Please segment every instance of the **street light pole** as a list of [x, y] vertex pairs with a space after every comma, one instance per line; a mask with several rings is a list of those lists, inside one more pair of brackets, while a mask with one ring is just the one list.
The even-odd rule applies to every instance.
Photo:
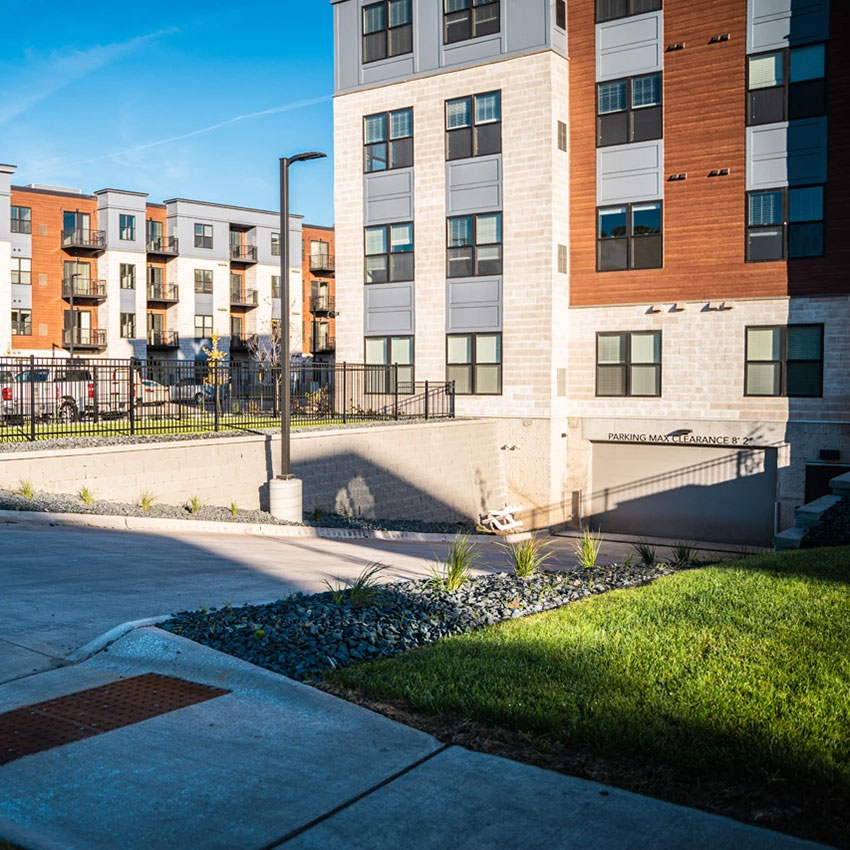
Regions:
[[291, 426], [290, 396], [291, 392], [290, 336], [289, 213], [289, 168], [292, 163], [326, 157], [322, 152], [306, 152], [280, 159], [280, 291], [281, 308], [280, 331], [280, 376], [281, 436], [280, 474], [269, 482], [270, 512], [273, 516], [293, 522], [301, 522], [303, 518], [302, 507], [301, 483], [291, 472], [290, 432]]

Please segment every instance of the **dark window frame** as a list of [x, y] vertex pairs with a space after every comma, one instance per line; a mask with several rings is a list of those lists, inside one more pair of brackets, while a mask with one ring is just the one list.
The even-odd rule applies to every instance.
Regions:
[[[211, 338], [214, 331], [213, 315], [209, 314], [194, 314], [194, 340], [203, 340]], [[209, 332], [199, 336], [198, 334], [199, 318], [205, 320], [201, 322], [201, 330], [206, 331], [208, 325], [209, 328]], [[208, 318], [209, 322], [206, 321]]]
[[[209, 269], [194, 269], [194, 292], [200, 294], [213, 294], [214, 284], [214, 279], [213, 270]], [[200, 276], [202, 279], [198, 280]]]
[[[399, 394], [405, 394], [400, 385], [410, 385], [411, 389], [408, 394], [415, 392], [416, 355], [415, 334], [382, 334], [374, 336], [364, 336], [364, 358], [365, 380], [364, 395], [393, 395], [398, 388]], [[392, 339], [403, 339], [411, 341], [411, 365], [390, 363], [374, 364], [367, 362], [367, 340], [381, 339], [386, 341], [387, 359], [392, 360]], [[394, 371], [391, 367], [398, 365], [400, 369], [410, 369], [410, 380], [398, 380], [398, 387], [391, 382]], [[382, 389], [372, 389], [372, 381], [377, 377], [381, 377], [380, 370], [386, 370], [385, 374], [387, 378], [386, 387]]]
[[[499, 89], [475, 93], [467, 96], [447, 99], [444, 103], [445, 155], [446, 162], [483, 156], [491, 156], [502, 152], [502, 93]], [[496, 120], [478, 122], [476, 118], [476, 102], [478, 98], [485, 97], [497, 94], [499, 118]], [[469, 125], [449, 129], [448, 122], [448, 108], [450, 103], [455, 103], [467, 100], [469, 112]], [[489, 149], [481, 144], [481, 132], [479, 128], [490, 128], [498, 126], [498, 149]], [[459, 137], [461, 133], [468, 140], [469, 156], [450, 156], [452, 136]]]
[[[408, 221], [393, 222], [382, 225], [372, 225], [364, 227], [364, 284], [368, 286], [376, 285], [380, 286], [389, 283], [412, 282], [415, 278], [415, 225], [412, 220]], [[411, 230], [411, 237], [412, 251], [393, 251], [391, 241], [391, 228], [395, 226], [409, 226]], [[386, 280], [380, 281], [371, 281], [367, 279], [368, 272], [366, 259], [372, 257], [385, 257]], [[371, 254], [367, 253], [367, 231], [384, 229], [386, 252]], [[397, 277], [393, 276], [393, 266], [392, 259], [393, 255], [411, 256], [411, 268], [410, 275]]]
[[[136, 313], [134, 312], [129, 313], [121, 312], [119, 314], [119, 336], [123, 339], [136, 339]], [[128, 322], [130, 324], [132, 333], [124, 334], [125, 326]]]
[[[635, 202], [620, 204], [608, 204], [597, 207], [596, 224], [596, 273], [619, 273], [629, 271], [641, 271], [649, 269], [658, 269], [664, 267], [664, 201], [658, 200]], [[659, 205], [660, 229], [659, 234], [643, 234], [635, 236], [633, 232], [633, 208], [648, 204], [655, 204]], [[657, 235], [660, 242], [660, 263], [656, 266], [633, 266], [634, 253], [632, 241]], [[626, 234], [621, 237], [609, 237], [605, 239], [599, 236], [601, 211], [624, 206], [626, 210]], [[612, 268], [604, 269], [600, 267], [601, 244], [610, 239], [626, 239], [626, 266], [622, 268]]]
[[597, 0], [595, 7], [595, 23], [602, 23], [611, 21], [662, 10], [663, 6], [662, 0], [647, 0], [651, 3], [657, 2], [657, 8], [643, 9], [637, 8], [643, 0], [622, 0], [627, 12], [622, 14], [605, 17], [600, 16], [600, 0]]
[[121, 213], [119, 216], [119, 241], [134, 241], [136, 237], [136, 215]]
[[[28, 257], [18, 257], [14, 256], [10, 258], [12, 264], [18, 263], [16, 268], [10, 264], [10, 282], [14, 285], [32, 285], [32, 258]], [[29, 269], [25, 270], [20, 266], [23, 261], [29, 263]], [[23, 276], [27, 276], [28, 279], [23, 279]], [[17, 280], [14, 279], [17, 274]]]
[[[120, 263], [119, 266], [119, 288], [123, 290], [136, 290], [136, 264]], [[131, 285], [125, 285], [125, 280], [131, 280]], [[131, 270], [128, 274], [127, 270]]]
[[[13, 336], [32, 336], [32, 308], [25, 308], [17, 307], [11, 309], [11, 322], [12, 330], [11, 332]], [[17, 313], [17, 319], [14, 317]]]
[[[829, 42], [817, 41], [809, 43], [794, 45], [747, 54], [745, 58], [746, 94], [746, 126], [758, 126], [790, 120], [804, 120], [827, 115], [828, 111], [826, 79], [829, 59]], [[791, 55], [794, 50], [822, 46], [824, 53], [824, 73], [822, 77], [791, 83]], [[782, 73], [783, 81], [780, 85], [750, 89], [750, 60], [776, 54], [782, 54]], [[808, 86], [822, 80], [822, 95], [823, 109], [809, 114], [791, 116], [794, 87]], [[783, 109], [781, 117], [771, 116], [765, 121], [753, 121], [753, 93], [774, 91], [783, 89]], [[803, 102], [810, 103], [811, 97], [803, 97]]]
[[565, 32], [566, 30], [566, 0], [556, 0], [555, 7], [555, 27]]
[[[465, 5], [461, 8], [448, 11], [449, 0], [443, 0], [443, 45], [456, 44], [490, 35], [501, 33], [501, 9], [500, 0], [461, 0]], [[490, 8], [495, 7], [496, 29], [491, 28], [492, 17], [479, 21], [476, 11]], [[453, 35], [450, 39], [450, 27], [455, 28], [458, 23], [465, 23], [465, 29], [461, 30], [461, 35]], [[466, 20], [459, 16], [465, 13]], [[454, 18], [451, 22], [450, 17]]]
[[[611, 147], [626, 144], [636, 144], [663, 139], [664, 123], [664, 75], [662, 70], [653, 72], [597, 82], [595, 90], [596, 94], [595, 112], [596, 118], [596, 147]], [[633, 97], [635, 81], [644, 79], [658, 76], [660, 97], [657, 105], [633, 106]], [[599, 94], [601, 86], [625, 83], [625, 109], [602, 113], [599, 109]], [[602, 140], [604, 119], [610, 116], [625, 116], [626, 141], [619, 141], [603, 143]], [[635, 115], [650, 114], [648, 110], [655, 110], [658, 114], [659, 134], [635, 139]]]
[[[10, 227], [12, 233], [28, 234], [32, 234], [32, 208], [18, 205], [11, 205], [10, 210]], [[19, 216], [22, 211], [26, 211], [28, 215], [23, 217]]]
[[272, 232], [270, 235], [270, 252], [271, 256], [280, 256], [281, 247], [280, 232]]
[[[413, 52], [413, 1], [409, 0], [409, 22], [391, 27], [389, 21], [389, 0], [378, 0], [378, 2], [370, 3], [361, 7], [360, 14], [361, 44], [361, 64], [369, 64], [398, 56], [406, 55]], [[384, 27], [369, 33], [365, 33], [366, 11], [379, 6], [383, 7]], [[410, 33], [409, 40], [410, 48], [396, 52], [391, 52], [392, 43], [391, 32], [404, 30], [408, 29]], [[368, 37], [383, 35], [383, 55], [377, 56], [373, 59], [366, 59], [367, 51], [366, 46]]]
[[[449, 381], [449, 367], [468, 367], [470, 376], [469, 380], [470, 392], [466, 393], [455, 391], [455, 395], [472, 396], [503, 396], [503, 373], [504, 355], [503, 344], [504, 340], [502, 331], [477, 331], [475, 332], [446, 334], [446, 380]], [[479, 363], [477, 357], [478, 336], [499, 336], [499, 364], [489, 363]], [[488, 393], [477, 391], [476, 366], [492, 366], [497, 364], [499, 376], [498, 380], [499, 388], [498, 392]], [[449, 339], [461, 337], [471, 337], [471, 351], [469, 363], [453, 363], [449, 361]]]
[[[363, 169], [364, 173], [377, 173], [404, 168], [412, 167], [414, 155], [414, 112], [413, 107], [405, 107], [384, 112], [374, 113], [364, 116], [363, 121]], [[411, 112], [411, 130], [409, 135], [392, 138], [392, 116], [401, 112]], [[366, 128], [368, 119], [382, 116], [384, 123], [384, 140], [376, 142], [367, 142]], [[381, 145], [385, 146], [384, 168], [369, 168], [370, 156], [370, 150]], [[398, 165], [393, 165], [395, 150], [408, 146], [400, 144], [410, 139], [408, 161]]]
[[[787, 325], [747, 325], [744, 329], [745, 344], [744, 355], [743, 395], [747, 398], [823, 398], [823, 379], [825, 344], [824, 324], [815, 322], [809, 323], [795, 323]], [[818, 359], [802, 359], [788, 360], [788, 330], [794, 328], [817, 328], [820, 332], [820, 347]], [[788, 363], [812, 363], [816, 362], [820, 364], [819, 389], [816, 394], [802, 394], [796, 393], [791, 396], [788, 392]], [[763, 364], [768, 363], [780, 365], [780, 385], [778, 394], [750, 393], [748, 389], [748, 367], [751, 363], [756, 364]], [[778, 330], [780, 334], [780, 341], [779, 360], [749, 360], [749, 330]]]
[[[455, 216], [448, 216], [446, 220], [446, 277], [451, 279], [473, 277], [490, 277], [504, 274], [504, 233], [503, 229], [504, 221], [502, 210], [489, 212], [484, 212]], [[499, 216], [499, 230], [500, 242], [478, 243], [478, 217], [487, 216]], [[452, 246], [450, 221], [461, 219], [471, 219], [471, 239], [469, 245], [463, 246]], [[478, 248], [491, 246], [499, 246], [499, 271], [478, 272], [479, 263]], [[459, 250], [463, 248], [471, 248], [470, 258], [471, 270], [469, 274], [452, 274], [451, 259], [449, 252], [453, 250]]]
[[[749, 190], [745, 194], [745, 262], [750, 263], [775, 262], [786, 262], [792, 260], [815, 259], [826, 255], [826, 184], [822, 183], [810, 184]], [[750, 225], [750, 198], [754, 195], [765, 194], [779, 191], [782, 195], [782, 221], [774, 225]], [[821, 219], [794, 222], [790, 221], [790, 197], [792, 191], [820, 188], [822, 193]], [[790, 233], [794, 225], [821, 224], [821, 254], [794, 255], [790, 254]], [[760, 259], [751, 259], [750, 238], [751, 231], [758, 231], [766, 228], [777, 228], [781, 230], [782, 253], [780, 257]]]
[[[663, 398], [663, 335], [661, 330], [651, 329], [627, 331], [597, 331], [595, 335], [595, 396], [601, 398]], [[609, 367], [616, 366], [623, 368], [623, 394], [608, 394], [600, 393], [599, 384], [600, 365], [599, 360], [599, 338], [605, 336], [619, 336], [624, 338], [624, 359], [622, 363], [616, 364], [600, 364]], [[658, 358], [657, 363], [643, 363], [633, 364], [631, 358], [631, 338], [632, 334], [639, 335], [654, 334], [658, 339]], [[632, 392], [632, 366], [654, 366], [656, 371], [656, 378], [657, 394], [641, 394]]]
[[198, 248], [209, 249], [213, 249], [213, 225], [198, 222], [194, 222], [194, 247]]

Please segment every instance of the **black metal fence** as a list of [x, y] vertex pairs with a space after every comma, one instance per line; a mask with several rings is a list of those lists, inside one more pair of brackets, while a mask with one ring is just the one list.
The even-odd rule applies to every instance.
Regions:
[[[21, 441], [76, 436], [145, 435], [280, 427], [280, 367], [266, 366], [256, 361], [183, 361], [75, 359], [44, 359], [32, 358], [0, 358], [0, 442]], [[299, 363], [291, 365], [291, 416], [293, 425], [345, 424], [358, 421], [434, 419], [454, 417], [454, 383], [410, 380], [410, 367]]]

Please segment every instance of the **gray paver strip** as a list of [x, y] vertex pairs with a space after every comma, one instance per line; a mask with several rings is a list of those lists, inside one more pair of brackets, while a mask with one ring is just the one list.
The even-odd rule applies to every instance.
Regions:
[[452, 747], [313, 827], [275, 846], [289, 850], [398, 850], [505, 850], [517, 848], [574, 848], [584, 850], [815, 850], [821, 846], [722, 817], [504, 759]]

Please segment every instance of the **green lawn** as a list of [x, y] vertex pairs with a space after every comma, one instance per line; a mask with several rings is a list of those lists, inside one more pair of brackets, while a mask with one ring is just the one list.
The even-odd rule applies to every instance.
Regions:
[[330, 679], [371, 700], [389, 700], [395, 709], [441, 720], [430, 727], [452, 740], [452, 726], [478, 729], [460, 740], [490, 750], [501, 739], [508, 754], [844, 846], [850, 842], [850, 547], [766, 555], [671, 575], [648, 586], [605, 594], [553, 611], [457, 637], [405, 655], [339, 670]]

